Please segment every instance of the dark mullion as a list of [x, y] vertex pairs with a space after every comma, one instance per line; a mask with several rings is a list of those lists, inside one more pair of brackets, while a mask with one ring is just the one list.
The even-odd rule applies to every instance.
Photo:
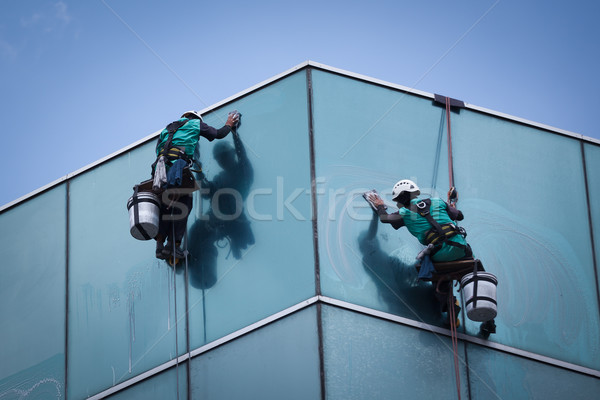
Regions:
[[[309, 66], [306, 70], [307, 88], [308, 127], [309, 133], [310, 168], [311, 188], [312, 222], [315, 274], [315, 292], [317, 296], [321, 295], [318, 232], [318, 227], [317, 220], [318, 216], [316, 192], [316, 178], [315, 157], [314, 134], [313, 105], [312, 69]], [[322, 307], [320, 302], [317, 302], [317, 326], [319, 358], [320, 383], [321, 389], [321, 399], [326, 400], [324, 360], [322, 320]]]
[[591, 206], [587, 170], [586, 159], [585, 154], [584, 143], [582, 140], [580, 144], [582, 159], [585, 189], [586, 196], [587, 210], [589, 230], [590, 239], [591, 243], [592, 257], [592, 263], [594, 271], [597, 298], [599, 314], [600, 316], [600, 291], [599, 282], [598, 267], [596, 259], [596, 254], [593, 221], [591, 211]]

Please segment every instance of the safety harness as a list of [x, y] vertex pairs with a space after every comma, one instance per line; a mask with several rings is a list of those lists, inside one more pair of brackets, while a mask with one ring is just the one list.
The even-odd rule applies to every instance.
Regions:
[[[160, 157], [163, 156], [170, 161], [173, 161], [177, 159], [182, 159], [188, 163], [190, 161], [185, 152], [185, 150], [177, 146], [171, 146], [172, 142], [175, 132], [190, 120], [179, 120], [171, 123], [167, 125], [166, 129], [168, 134], [167, 140], [165, 144], [157, 156], [157, 159], [152, 166], [153, 171]], [[160, 136], [158, 142], [160, 145]]]
[[[192, 158], [188, 157], [183, 146], [173, 146], [172, 141], [177, 130], [187, 123], [190, 120], [177, 120], [167, 125], [166, 128], [168, 135], [166, 142], [151, 167], [151, 173], [154, 177], [155, 169], [162, 155], [168, 162], [172, 163], [179, 159], [183, 160], [187, 164], [183, 169], [183, 175], [181, 187], [188, 188], [194, 187], [194, 178], [191, 172], [202, 173], [202, 164]], [[157, 147], [161, 140], [159, 136]], [[193, 165], [196, 169], [191, 169]]]
[[452, 223], [440, 224], [432, 217], [430, 212], [431, 204], [431, 199], [424, 199], [415, 204], [411, 202], [410, 210], [427, 219], [432, 228], [425, 233], [425, 237], [426, 243], [434, 246], [429, 254], [432, 256], [441, 249], [444, 243], [464, 250], [466, 256], [471, 256], [472, 253], [470, 247], [450, 240], [449, 239], [459, 234], [464, 237], [466, 237], [466, 231], [462, 228]]

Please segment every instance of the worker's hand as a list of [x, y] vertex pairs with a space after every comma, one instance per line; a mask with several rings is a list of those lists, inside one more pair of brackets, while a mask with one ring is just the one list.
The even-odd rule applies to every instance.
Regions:
[[239, 113], [235, 112], [230, 112], [232, 113], [229, 113], [227, 121], [225, 124], [232, 128], [236, 127], [239, 121]]
[[458, 193], [455, 187], [451, 187], [447, 194], [448, 198], [448, 203], [453, 204], [455, 204], [458, 200]]
[[382, 198], [376, 195], [372, 194], [371, 193], [368, 197], [369, 201], [374, 205], [377, 207], [385, 204]]

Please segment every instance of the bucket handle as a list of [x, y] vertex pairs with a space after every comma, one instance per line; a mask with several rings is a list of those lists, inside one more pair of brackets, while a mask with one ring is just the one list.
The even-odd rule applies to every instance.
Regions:
[[[474, 259], [473, 273], [473, 277], [476, 278], [477, 276], [477, 271], [479, 270], [478, 266], [480, 262], [478, 259]], [[457, 284], [459, 287], [457, 291], [460, 292], [463, 288], [463, 286], [460, 278], [457, 281]], [[475, 286], [476, 284], [477, 278], [476, 280], [475, 278]], [[460, 277], [463, 278], [461, 277], [467, 274], [465, 274]]]
[[[472, 297], [473, 301], [473, 307], [476, 309], [478, 296], [477, 297], [478, 285], [477, 273], [478, 269], [478, 262], [480, 262], [476, 259], [474, 260], [473, 273], [473, 293]], [[459, 289], [457, 290], [459, 291], [463, 288], [462, 284], [461, 284]]]
[[477, 276], [478, 264], [476, 260], [474, 261], [473, 280], [473, 285], [474, 283], [473, 292], [473, 308], [477, 308], [478, 290], [478, 281]]

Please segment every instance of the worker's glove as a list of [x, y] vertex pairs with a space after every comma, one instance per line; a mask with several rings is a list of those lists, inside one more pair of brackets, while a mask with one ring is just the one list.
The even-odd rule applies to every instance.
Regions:
[[232, 111], [228, 114], [228, 118], [226, 124], [227, 125], [234, 129], [238, 128], [240, 125], [240, 120], [241, 114], [235, 110], [233, 111]]
[[458, 198], [458, 193], [455, 187], [451, 187], [449, 191], [448, 192], [448, 201], [450, 204], [454, 204], [457, 202]]
[[373, 190], [363, 193], [363, 198], [370, 204], [374, 211], [377, 211], [378, 206], [384, 206], [382, 207], [387, 208], [384, 203], [383, 199], [379, 196], [375, 190]]

